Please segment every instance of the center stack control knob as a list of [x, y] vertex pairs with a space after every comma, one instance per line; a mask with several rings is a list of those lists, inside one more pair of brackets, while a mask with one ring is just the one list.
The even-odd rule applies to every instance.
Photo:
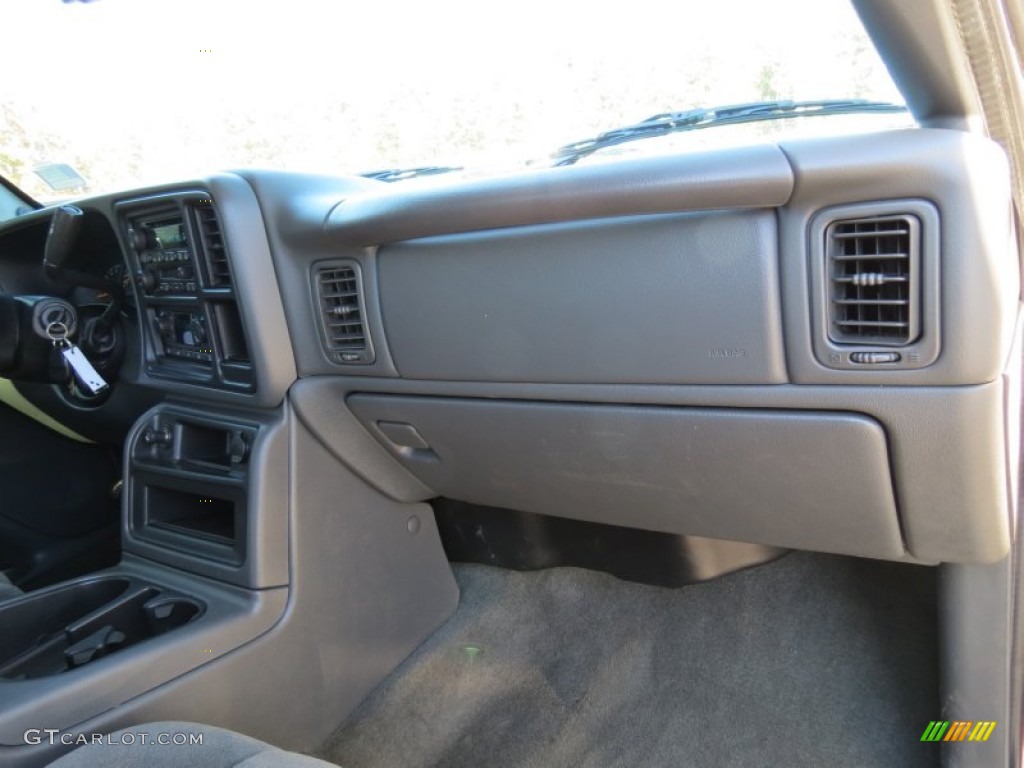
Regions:
[[140, 253], [152, 247], [155, 243], [155, 237], [149, 227], [131, 227], [127, 232], [130, 246], [136, 251]]
[[158, 328], [162, 336], [167, 337], [172, 337], [175, 332], [174, 316], [166, 312], [160, 312], [157, 316], [157, 322]]
[[144, 269], [138, 273], [137, 282], [146, 292], [150, 292], [158, 285], [158, 279], [156, 273], [149, 269]]

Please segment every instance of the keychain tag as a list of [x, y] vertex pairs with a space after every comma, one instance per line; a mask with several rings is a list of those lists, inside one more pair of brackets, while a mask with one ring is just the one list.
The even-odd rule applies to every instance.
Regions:
[[75, 378], [94, 395], [99, 393], [106, 389], [108, 385], [82, 352], [77, 346], [71, 345], [64, 348], [61, 353], [70, 366]]

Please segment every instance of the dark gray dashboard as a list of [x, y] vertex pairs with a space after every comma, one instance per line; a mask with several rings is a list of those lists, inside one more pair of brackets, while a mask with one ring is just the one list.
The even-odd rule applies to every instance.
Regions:
[[[401, 499], [434, 495], [627, 525], [651, 525], [652, 509], [669, 509], [655, 528], [881, 557], [964, 562], [997, 560], [1009, 547], [1008, 492], [1017, 426], [1006, 404], [1015, 402], [1019, 293], [1005, 161], [993, 143], [954, 131], [923, 129], [534, 172], [504, 178], [390, 187], [343, 182], [298, 179], [248, 175], [267, 217], [301, 379], [290, 394], [299, 413], [339, 457], [381, 490]], [[834, 221], [915, 222], [914, 338], [837, 344], [830, 340], [826, 229]], [[816, 445], [808, 444], [784, 427], [750, 426], [751, 441], [766, 429], [774, 435], [768, 454], [727, 450], [713, 464], [715, 480], [697, 495], [686, 490], [707, 479], [707, 466], [683, 455], [668, 463], [664, 453], [683, 438], [643, 441], [644, 411], [634, 421], [602, 405], [665, 406], [665, 423], [687, 423], [691, 409], [715, 408], [722, 421], [700, 421], [709, 448], [742, 414], [817, 415], [825, 426]], [[371, 364], [339, 364], [326, 357], [316, 295], [318, 268], [350, 263], [362, 277], [366, 334], [376, 355]], [[841, 428], [849, 416], [867, 417], [879, 426], [887, 472], [860, 459]], [[756, 489], [737, 499], [723, 490], [770, 467], [787, 477], [789, 492], [769, 503]], [[605, 503], [609, 493], [640, 494], [639, 487], [659, 486], [663, 495], [643, 509]], [[872, 494], [890, 488], [895, 502], [884, 523], [864, 516], [882, 509]], [[852, 530], [829, 517], [848, 503], [863, 512]], [[856, 481], [843, 489], [828, 478], [838, 464]], [[548, 419], [503, 419], [517, 402], [525, 414], [549, 414]], [[380, 423], [401, 425], [398, 441], [381, 432]], [[813, 545], [797, 531], [817, 526]], [[590, 493], [584, 493], [578, 477], [591, 477]], [[361, 394], [380, 396], [368, 407]]]
[[210, 286], [192, 298], [210, 307], [231, 305], [246, 341], [251, 377], [243, 387], [216, 386], [161, 365], [144, 310], [163, 303], [136, 286], [144, 328], [130, 381], [180, 400], [262, 410], [277, 408], [285, 397], [334, 456], [392, 499], [417, 502], [434, 496], [611, 523], [769, 544], [923, 562], [988, 562], [1006, 554], [1016, 434], [1019, 285], [1005, 159], [989, 141], [954, 131], [921, 129], [523, 172], [498, 178], [390, 185], [354, 178], [246, 171], [82, 202], [108, 217], [130, 255], [125, 221], [154, 202], [207, 195], [218, 216], [233, 280], [229, 293]]

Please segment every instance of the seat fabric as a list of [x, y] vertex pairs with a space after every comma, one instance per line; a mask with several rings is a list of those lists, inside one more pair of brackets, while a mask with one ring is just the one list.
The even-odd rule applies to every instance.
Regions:
[[[189, 722], [157, 722], [127, 728], [111, 733], [99, 743], [91, 743], [80, 747], [51, 763], [52, 768], [172, 768], [335, 768], [333, 764], [314, 758], [282, 750], [256, 739], [221, 728]], [[201, 744], [173, 744], [178, 734], [201, 737]], [[160, 737], [169, 744], [156, 743]]]

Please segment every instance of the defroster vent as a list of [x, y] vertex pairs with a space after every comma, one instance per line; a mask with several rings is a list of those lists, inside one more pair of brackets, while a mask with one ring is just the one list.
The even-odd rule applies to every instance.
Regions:
[[367, 337], [359, 267], [353, 263], [319, 268], [316, 274], [316, 281], [326, 354], [333, 362], [344, 364], [367, 364], [373, 361], [372, 347]]
[[914, 341], [920, 333], [919, 281], [920, 259], [920, 225], [915, 216], [898, 215], [831, 222], [826, 231], [826, 248], [830, 289], [829, 312], [829, 335], [833, 342], [844, 344], [904, 345]]

